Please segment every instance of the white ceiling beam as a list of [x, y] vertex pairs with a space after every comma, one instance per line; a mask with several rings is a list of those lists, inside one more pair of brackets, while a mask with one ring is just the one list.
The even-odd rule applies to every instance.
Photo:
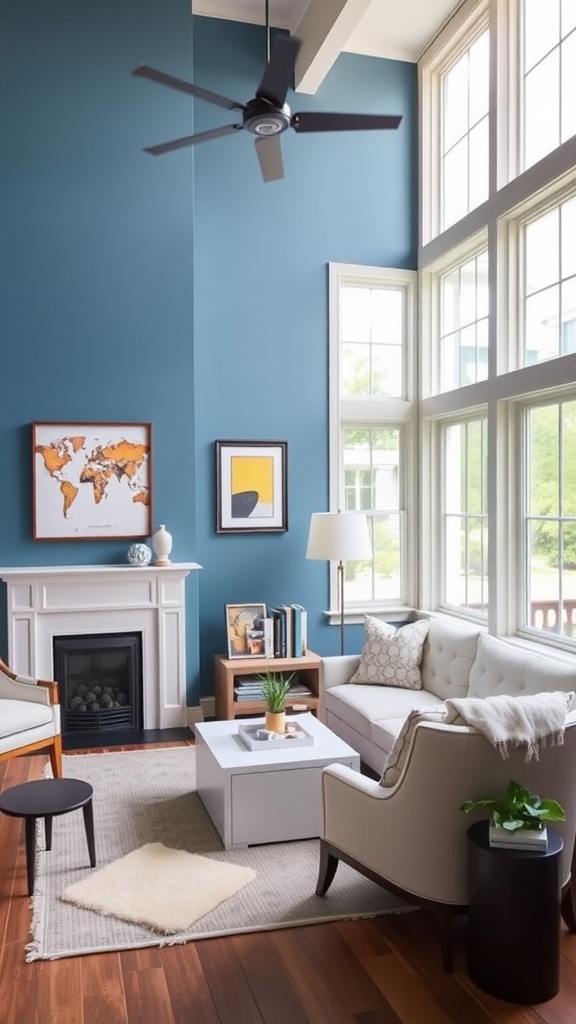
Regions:
[[295, 70], [295, 91], [314, 94], [317, 90], [371, 4], [373, 0], [310, 0], [308, 7], [292, 33], [301, 43]]

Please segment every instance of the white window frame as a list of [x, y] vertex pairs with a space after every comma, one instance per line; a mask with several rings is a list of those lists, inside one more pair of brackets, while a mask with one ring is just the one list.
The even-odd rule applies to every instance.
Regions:
[[[484, 407], [473, 410], [468, 410], [465, 415], [444, 418], [438, 421], [438, 431], [437, 435], [438, 451], [437, 456], [440, 473], [440, 514], [439, 521], [441, 528], [441, 543], [439, 547], [440, 557], [437, 568], [438, 590], [437, 602], [439, 609], [455, 616], [464, 617], [482, 624], [486, 624], [487, 618], [486, 613], [476, 612], [468, 606], [451, 604], [447, 601], [446, 594], [447, 587], [446, 570], [447, 557], [446, 544], [446, 478], [447, 470], [444, 446], [445, 428], [451, 426], [463, 426], [472, 422], [482, 420], [487, 421], [487, 411]], [[467, 511], [465, 515], [471, 514]]]
[[[441, 150], [441, 129], [442, 77], [463, 53], [486, 28], [488, 23], [488, 0], [467, 0], [449, 22], [449, 29], [440, 34], [419, 64], [419, 89], [421, 112], [421, 154], [420, 173], [421, 193], [425, 200], [421, 205], [421, 237], [427, 243], [440, 234], [442, 209]], [[422, 125], [433, 125], [433, 131], [422, 131]], [[455, 225], [450, 225], [444, 233], [449, 234]]]
[[[344, 466], [342, 442], [342, 428], [354, 426], [381, 428], [399, 428], [402, 432], [402, 451], [400, 513], [403, 519], [403, 544], [401, 554], [401, 577], [402, 599], [398, 602], [372, 602], [346, 606], [346, 622], [361, 622], [365, 613], [385, 612], [387, 617], [404, 617], [416, 600], [416, 502], [417, 498], [416, 475], [416, 359], [417, 275], [415, 271], [350, 264], [328, 263], [329, 314], [329, 481], [330, 511], [336, 511], [344, 506]], [[392, 398], [368, 397], [340, 398], [340, 357], [339, 296], [341, 287], [350, 284], [401, 289], [404, 294], [404, 316], [405, 334], [403, 346], [404, 397]], [[339, 623], [337, 567], [330, 565], [330, 609], [327, 613], [330, 623]]]
[[[546, 405], [553, 405], [563, 402], [576, 402], [576, 385], [573, 384], [551, 389], [543, 394], [532, 395], [528, 398], [521, 398], [516, 401], [511, 409], [511, 415], [516, 417], [516, 433], [520, 450], [524, 455], [526, 434], [526, 417], [531, 410]], [[519, 468], [519, 500], [522, 512], [522, 524], [517, 536], [518, 593], [524, 598], [528, 591], [528, 583], [529, 567], [526, 556], [527, 552], [527, 489], [528, 485], [526, 460], [524, 458]], [[518, 624], [517, 635], [528, 640], [542, 642], [543, 631], [539, 630], [527, 623], [523, 625], [522, 620], [525, 611], [520, 602], [517, 611]], [[567, 638], [551, 633], [545, 632], [546, 642], [549, 646], [562, 649], [571, 643]], [[575, 647], [576, 641], [572, 641], [571, 647]], [[560, 513], [558, 521], [563, 519]]]
[[[523, 268], [519, 240], [521, 222], [564, 198], [576, 188], [576, 135], [532, 166], [520, 173], [519, 0], [465, 0], [419, 63], [421, 101], [421, 243], [419, 248], [420, 340], [421, 389], [418, 402], [420, 485], [419, 609], [432, 615], [441, 613], [441, 553], [440, 424], [448, 417], [459, 421], [485, 410], [488, 422], [489, 613], [486, 630], [493, 635], [505, 635], [516, 642], [567, 650], [573, 658], [575, 641], [521, 628], [524, 566], [520, 538], [523, 512], [521, 429], [517, 407], [576, 386], [576, 354], [565, 355], [530, 367], [520, 366], [519, 354], [522, 327], [520, 276]], [[488, 15], [490, 24], [490, 139], [488, 200], [442, 233], [438, 235], [439, 101], [438, 76], [451, 59], [455, 59]], [[489, 342], [488, 379], [444, 393], [434, 393], [437, 376], [439, 305], [437, 286], [439, 274], [470, 252], [481, 237], [486, 239], [489, 263]]]

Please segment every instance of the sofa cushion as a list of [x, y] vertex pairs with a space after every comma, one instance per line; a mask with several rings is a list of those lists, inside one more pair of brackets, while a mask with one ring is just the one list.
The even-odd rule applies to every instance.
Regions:
[[53, 717], [52, 709], [44, 705], [32, 703], [26, 701], [7, 699], [0, 699], [0, 738], [23, 732], [30, 729], [50, 723]]
[[470, 684], [467, 696], [478, 698], [503, 694], [516, 696], [556, 690], [567, 691], [576, 690], [576, 669], [569, 664], [560, 660], [517, 648], [505, 641], [486, 635], [481, 635], [479, 639], [477, 655], [470, 672]]
[[428, 630], [428, 621], [424, 620], [409, 624], [397, 630], [391, 629], [390, 625], [376, 618], [366, 615], [365, 620], [365, 631], [359, 667], [350, 680], [352, 684], [376, 685], [416, 690], [423, 688], [420, 670], [424, 643]]
[[446, 707], [441, 703], [437, 709], [415, 709], [411, 711], [404, 723], [401, 730], [394, 743], [380, 779], [380, 785], [386, 788], [396, 785], [400, 778], [408, 758], [417, 725], [421, 722], [431, 721], [436, 723], [444, 722], [446, 715]]
[[[328, 712], [345, 722], [366, 738], [380, 746], [382, 740], [381, 731], [385, 733], [393, 732], [394, 739], [407, 716], [414, 707], [435, 707], [440, 703], [439, 698], [423, 690], [415, 691], [369, 685], [353, 685], [343, 684], [332, 687], [325, 692], [325, 707]], [[392, 742], [385, 741], [383, 748], [386, 752], [390, 750]]]
[[431, 619], [424, 645], [423, 656], [420, 670], [424, 689], [442, 699], [465, 697], [468, 693], [470, 672], [477, 653], [479, 630], [468, 626], [453, 626], [439, 619]]
[[[373, 743], [382, 750], [385, 758], [389, 757], [396, 741], [402, 730], [408, 717], [416, 709], [412, 708], [404, 717], [381, 719], [371, 724], [371, 738]], [[438, 707], [444, 707], [443, 702], [423, 690], [419, 692], [419, 697], [426, 697], [425, 701], [419, 700], [418, 712], [424, 713], [429, 710], [433, 712]]]

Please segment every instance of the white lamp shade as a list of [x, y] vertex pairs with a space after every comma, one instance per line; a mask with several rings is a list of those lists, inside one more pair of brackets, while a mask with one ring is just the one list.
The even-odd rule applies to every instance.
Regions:
[[313, 513], [311, 518], [306, 557], [310, 559], [316, 559], [345, 562], [372, 558], [372, 548], [366, 514], [357, 512], [327, 512], [325, 513]]

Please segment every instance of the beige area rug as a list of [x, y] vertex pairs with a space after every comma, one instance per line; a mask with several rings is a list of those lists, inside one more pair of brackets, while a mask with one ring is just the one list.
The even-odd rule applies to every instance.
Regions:
[[255, 870], [230, 863], [221, 863], [199, 855], [167, 847], [162, 843], [148, 843], [66, 888], [61, 897], [64, 901], [83, 908], [145, 926], [155, 931], [167, 934], [182, 931], [234, 894], [256, 877]]
[[[53, 818], [52, 851], [43, 851], [43, 823], [39, 822], [35, 888], [33, 900], [32, 940], [27, 947], [26, 960], [51, 959], [83, 954], [185, 942], [235, 933], [273, 929], [339, 919], [374, 916], [413, 909], [342, 863], [326, 897], [315, 896], [318, 867], [318, 840], [311, 840], [256, 846], [227, 852], [195, 789], [195, 752], [193, 747], [177, 747], [144, 751], [64, 755], [64, 776], [87, 780], [95, 788], [93, 797], [97, 867], [90, 869], [81, 810]], [[254, 879], [185, 928], [165, 936], [144, 926], [81, 908], [64, 901], [61, 896], [70, 886], [94, 877], [98, 872], [144, 846], [155, 843], [210, 859], [220, 866], [236, 865], [254, 872]]]

